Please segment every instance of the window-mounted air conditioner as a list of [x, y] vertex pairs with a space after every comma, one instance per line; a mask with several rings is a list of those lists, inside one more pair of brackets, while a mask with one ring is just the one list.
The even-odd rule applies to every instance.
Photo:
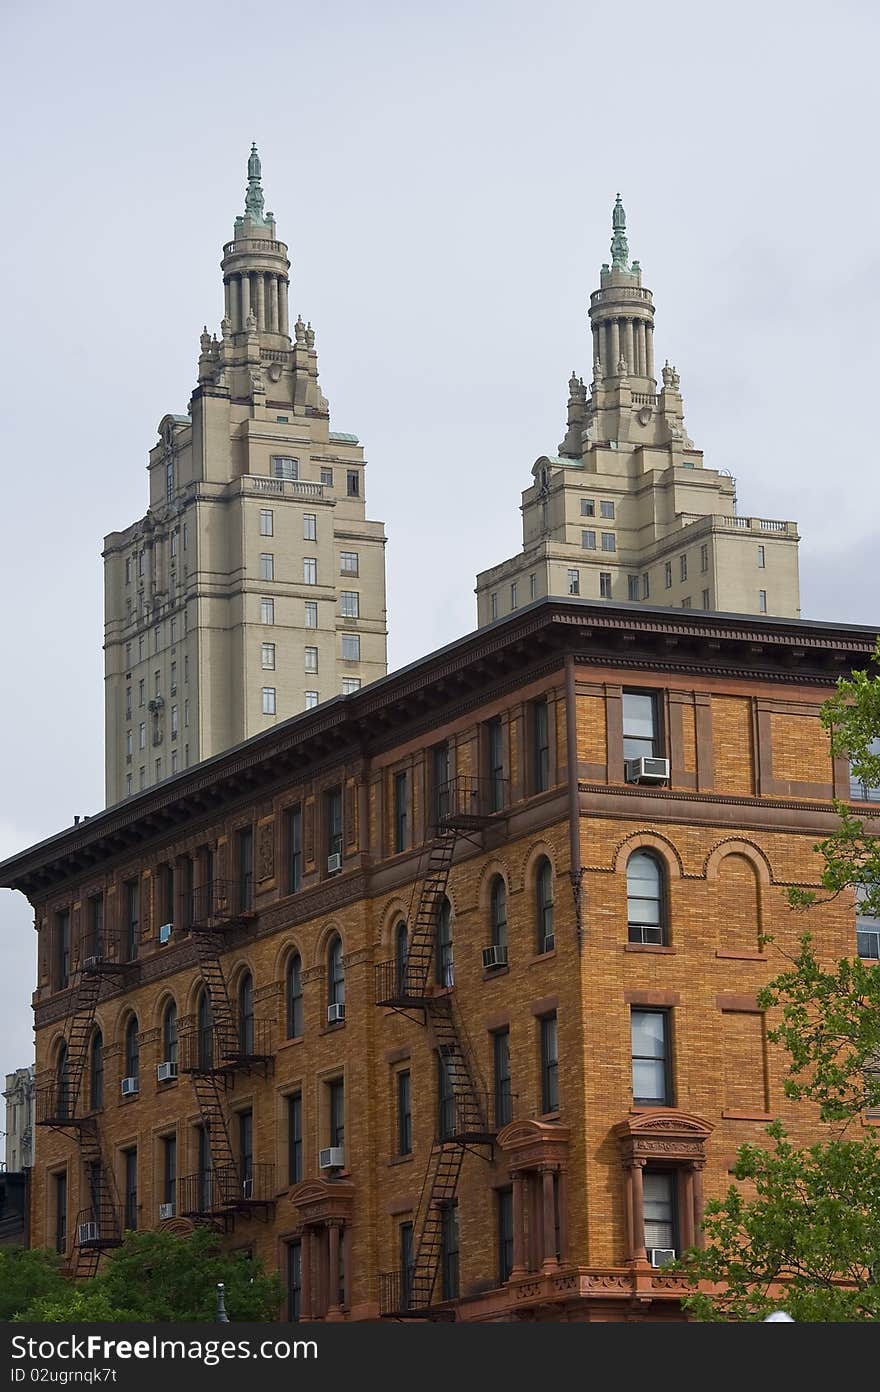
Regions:
[[158, 938], [160, 945], [167, 944], [172, 936], [173, 928], [173, 923], [169, 922], [160, 926], [158, 932]]
[[655, 1267], [660, 1267], [673, 1262], [677, 1259], [677, 1253], [676, 1249], [666, 1248], [647, 1248], [647, 1258], [651, 1265]]
[[159, 1217], [160, 1221], [170, 1219], [175, 1217], [175, 1203], [172, 1201], [159, 1204]]
[[342, 857], [340, 853], [335, 853], [328, 856], [327, 865], [328, 873], [334, 873], [341, 870], [342, 862]]
[[135, 1076], [129, 1076], [121, 1080], [121, 1092], [124, 1097], [138, 1094], [139, 1090], [139, 1079]]
[[322, 1170], [329, 1170], [342, 1169], [344, 1166], [344, 1147], [330, 1147], [319, 1151], [319, 1168]]
[[80, 1223], [78, 1226], [78, 1244], [82, 1246], [99, 1240], [99, 1224], [94, 1221]]
[[330, 1024], [341, 1022], [345, 1020], [345, 1007], [344, 1003], [334, 1003], [327, 1006], [327, 1022]]
[[164, 1061], [157, 1065], [157, 1081], [161, 1083], [167, 1081], [172, 1080], [177, 1078], [177, 1066], [176, 1062], [170, 1061]]
[[639, 758], [625, 760], [625, 778], [627, 782], [648, 784], [668, 782], [670, 775], [670, 763], [668, 759], [653, 757], [639, 757]]
[[482, 950], [482, 961], [484, 969], [488, 969], [505, 965], [507, 965], [508, 958], [506, 945], [493, 945]]

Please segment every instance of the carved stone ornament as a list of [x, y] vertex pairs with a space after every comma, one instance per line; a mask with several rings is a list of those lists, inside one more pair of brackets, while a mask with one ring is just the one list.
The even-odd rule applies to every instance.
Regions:
[[258, 831], [257, 877], [260, 882], [273, 878], [275, 873], [274, 862], [274, 822], [270, 821], [260, 825]]
[[631, 1115], [612, 1129], [620, 1144], [624, 1162], [642, 1161], [653, 1156], [660, 1156], [667, 1160], [678, 1160], [700, 1164], [705, 1161], [705, 1144], [714, 1129], [711, 1124], [696, 1116], [670, 1108], [655, 1108]]

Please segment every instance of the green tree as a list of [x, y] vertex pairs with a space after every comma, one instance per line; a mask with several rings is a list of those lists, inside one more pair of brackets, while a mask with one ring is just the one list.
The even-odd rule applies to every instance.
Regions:
[[[733, 1184], [723, 1198], [707, 1203], [704, 1224], [706, 1248], [686, 1255], [685, 1266], [693, 1283], [718, 1283], [713, 1293], [698, 1292], [684, 1302], [697, 1318], [715, 1320], [757, 1320], [782, 1304], [796, 1320], [849, 1321], [880, 1320], [880, 1148], [872, 1131], [857, 1126], [866, 1110], [880, 1108], [880, 971], [854, 956], [825, 967], [807, 932], [790, 964], [757, 997], [761, 1007], [779, 1010], [779, 1022], [767, 1037], [785, 1048], [790, 1060], [785, 1095], [817, 1104], [827, 1137], [811, 1147], [795, 1147], [778, 1121], [767, 1128], [770, 1145], [741, 1147], [734, 1171], [735, 1180], [751, 1184], [750, 1197]], [[822, 855], [821, 891], [791, 890], [791, 909], [802, 912], [842, 895], [859, 899], [861, 914], [880, 916], [880, 808], [859, 819], [838, 803], [839, 827], [815, 848]], [[842, 681], [821, 712], [834, 754], [849, 757], [854, 776], [868, 786], [880, 786], [880, 677], [861, 671]]]
[[97, 1280], [78, 1285], [66, 1280], [61, 1291], [41, 1296], [31, 1301], [27, 1308], [13, 1317], [13, 1322], [45, 1322], [84, 1323], [140, 1321], [146, 1317], [127, 1308], [115, 1307]]
[[50, 1298], [63, 1294], [67, 1287], [60, 1270], [60, 1259], [53, 1253], [44, 1249], [0, 1248], [0, 1321], [8, 1322], [20, 1311], [39, 1298]]

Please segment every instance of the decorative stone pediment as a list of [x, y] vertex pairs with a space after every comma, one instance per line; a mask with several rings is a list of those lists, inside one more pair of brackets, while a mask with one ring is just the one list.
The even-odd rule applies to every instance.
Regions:
[[543, 1165], [563, 1166], [568, 1162], [571, 1131], [569, 1127], [554, 1123], [530, 1119], [513, 1121], [500, 1130], [496, 1139], [501, 1150], [508, 1155], [511, 1170], [537, 1168]]
[[291, 1203], [299, 1210], [303, 1224], [323, 1223], [333, 1219], [351, 1221], [355, 1190], [354, 1184], [350, 1181], [305, 1180], [294, 1188], [289, 1195]]
[[698, 1116], [674, 1109], [656, 1108], [632, 1114], [612, 1128], [620, 1143], [624, 1157], [630, 1160], [656, 1158], [672, 1161], [679, 1160], [700, 1163], [705, 1159], [705, 1143], [714, 1129], [712, 1125]]

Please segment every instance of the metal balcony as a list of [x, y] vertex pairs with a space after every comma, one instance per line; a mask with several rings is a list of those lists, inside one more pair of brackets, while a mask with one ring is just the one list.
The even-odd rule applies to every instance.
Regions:
[[217, 1026], [181, 1031], [178, 1042], [178, 1072], [185, 1074], [200, 1073], [204, 1074], [232, 1072], [235, 1068], [267, 1063], [274, 1055], [273, 1022], [266, 1020], [251, 1020], [237, 1028]]
[[233, 1213], [268, 1207], [275, 1202], [275, 1166], [270, 1163], [259, 1162], [250, 1164], [246, 1175], [236, 1166], [224, 1166], [177, 1179], [177, 1215], [196, 1220], [211, 1220], [224, 1218]]
[[253, 914], [253, 881], [249, 878], [241, 881], [216, 880], [196, 888], [180, 897], [180, 923], [195, 932], [215, 932], [229, 930], [249, 920]]
[[118, 1247], [122, 1244], [122, 1213], [116, 1206], [108, 1204], [100, 1204], [79, 1211], [74, 1237], [74, 1245], [81, 1249], [97, 1251]]
[[425, 1009], [427, 990], [423, 980], [424, 973], [418, 973], [415, 968], [408, 970], [394, 958], [374, 965], [374, 979], [375, 1001], [376, 1005], [402, 1009]]
[[475, 778], [461, 775], [454, 777], [437, 789], [434, 796], [433, 823], [438, 832], [455, 830], [465, 832], [482, 829], [504, 816], [509, 802], [509, 780], [501, 778]]
[[450, 1304], [432, 1304], [432, 1294], [425, 1277], [420, 1277], [413, 1268], [394, 1270], [379, 1274], [379, 1313], [384, 1318], [411, 1319], [454, 1320], [454, 1312]]

